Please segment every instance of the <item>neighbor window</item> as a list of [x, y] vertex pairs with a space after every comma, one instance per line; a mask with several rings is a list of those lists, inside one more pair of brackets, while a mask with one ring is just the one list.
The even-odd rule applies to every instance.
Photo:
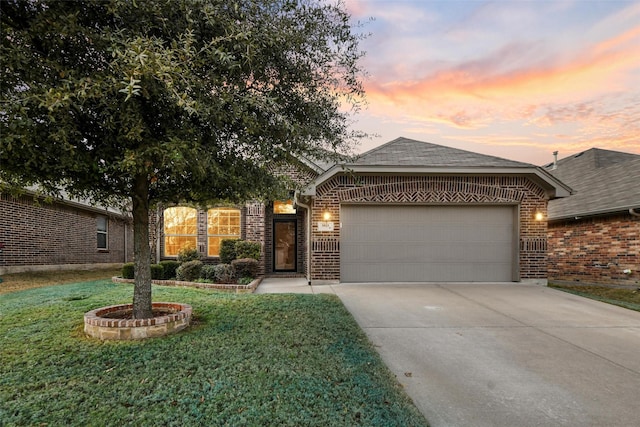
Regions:
[[294, 208], [292, 200], [288, 200], [284, 201], [274, 201], [273, 208], [273, 213], [276, 214], [294, 214], [296, 213], [296, 209]]
[[207, 217], [208, 256], [214, 257], [220, 255], [220, 242], [224, 239], [239, 239], [241, 234], [240, 217], [240, 210], [232, 208], [214, 208], [207, 211]]
[[96, 217], [97, 223], [97, 249], [108, 250], [108, 218], [103, 216]]
[[184, 248], [196, 248], [197, 240], [197, 209], [186, 207], [172, 207], [164, 210], [164, 256], [177, 256], [179, 251]]

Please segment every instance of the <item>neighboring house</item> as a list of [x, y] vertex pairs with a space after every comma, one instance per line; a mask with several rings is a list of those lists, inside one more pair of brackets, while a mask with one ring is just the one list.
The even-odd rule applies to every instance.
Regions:
[[86, 202], [72, 199], [58, 199], [50, 202], [37, 198], [35, 193], [28, 191], [19, 197], [6, 193], [0, 193], [0, 274], [6, 274], [30, 271], [64, 269], [76, 269], [117, 266], [133, 260], [133, 248], [132, 229], [126, 217], [118, 210], [110, 208], [96, 207]]
[[640, 281], [640, 166], [640, 155], [594, 148], [568, 157], [545, 166], [547, 171], [572, 188], [575, 194], [563, 199], [553, 200], [548, 204], [549, 280], [593, 284], [638, 285]]
[[305, 275], [311, 283], [338, 282], [529, 281], [547, 283], [547, 200], [570, 195], [570, 188], [541, 168], [533, 165], [403, 138], [399, 138], [363, 154], [352, 163], [334, 165], [305, 162], [290, 173], [299, 181], [309, 183], [290, 200], [248, 204], [243, 206], [216, 206], [206, 209], [177, 206], [160, 209], [152, 222], [152, 248], [158, 260], [175, 257], [179, 248], [185, 245], [195, 246], [209, 263], [219, 262], [219, 242], [226, 238], [240, 238], [263, 243], [262, 272], [268, 275]]

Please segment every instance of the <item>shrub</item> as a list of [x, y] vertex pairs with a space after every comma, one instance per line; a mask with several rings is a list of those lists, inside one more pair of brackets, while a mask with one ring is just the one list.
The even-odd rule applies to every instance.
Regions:
[[258, 270], [258, 260], [251, 258], [243, 258], [241, 259], [237, 259], [231, 262], [231, 264], [234, 268], [237, 277], [243, 278], [246, 277], [255, 278], [257, 274]]
[[122, 268], [122, 277], [125, 279], [134, 279], [134, 263], [125, 263]]
[[150, 265], [151, 271], [151, 279], [154, 280], [162, 280], [164, 276], [164, 269], [162, 265], [158, 264], [152, 264]]
[[240, 259], [251, 258], [259, 261], [261, 250], [261, 245], [260, 243], [242, 240], [238, 240], [235, 244], [236, 259]]
[[196, 248], [190, 247], [187, 247], [180, 249], [178, 253], [177, 260], [180, 263], [184, 263], [200, 259], [200, 255]]
[[235, 246], [239, 239], [223, 239], [220, 243], [220, 255], [219, 253], [221, 263], [226, 264], [230, 264], [236, 257], [236, 253]]
[[188, 261], [181, 264], [176, 271], [176, 276], [177, 280], [184, 281], [193, 281], [197, 280], [200, 276], [203, 265], [202, 261], [196, 260], [191, 260], [193, 261]]
[[158, 264], [162, 265], [163, 269], [163, 279], [167, 280], [170, 279], [175, 279], [176, 277], [176, 271], [180, 264], [178, 261], [170, 260], [164, 260], [166, 261], [162, 261]]
[[254, 279], [250, 277], [243, 277], [238, 280], [238, 284], [243, 285], [245, 286], [250, 284]]
[[215, 265], [204, 265], [202, 268], [200, 276], [202, 279], [214, 282], [215, 280], [216, 270]]
[[214, 281], [217, 283], [234, 283], [235, 279], [235, 271], [232, 265], [228, 264], [219, 264], [215, 266], [215, 276]]

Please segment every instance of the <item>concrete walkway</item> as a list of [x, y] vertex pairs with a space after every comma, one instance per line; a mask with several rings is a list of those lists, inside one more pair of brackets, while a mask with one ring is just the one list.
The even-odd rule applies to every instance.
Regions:
[[254, 293], [258, 294], [275, 293], [300, 293], [307, 294], [330, 293], [334, 294], [335, 292], [332, 285], [309, 286], [306, 278], [264, 278]]
[[498, 284], [344, 284], [309, 288], [305, 281], [281, 283], [268, 279], [261, 292], [277, 291], [314, 293], [330, 291], [337, 294], [373, 343], [383, 359], [432, 426], [510, 426], [605, 426], [640, 427], [640, 313], [572, 295], [542, 286], [506, 283]]

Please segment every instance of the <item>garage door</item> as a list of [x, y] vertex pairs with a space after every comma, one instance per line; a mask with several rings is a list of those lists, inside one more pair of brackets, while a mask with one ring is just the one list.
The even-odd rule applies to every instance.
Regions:
[[426, 282], [477, 281], [482, 282], [515, 280], [514, 274], [515, 232], [514, 221], [516, 208], [511, 206], [380, 206], [342, 205], [341, 210], [341, 282]]

